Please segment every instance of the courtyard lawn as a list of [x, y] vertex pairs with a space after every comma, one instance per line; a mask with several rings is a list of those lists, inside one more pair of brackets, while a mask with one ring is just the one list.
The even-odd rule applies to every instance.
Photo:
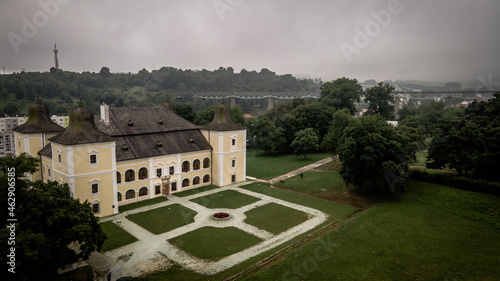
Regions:
[[241, 193], [236, 191], [231, 190], [227, 190], [205, 196], [192, 199], [190, 201], [209, 208], [224, 208], [235, 209], [255, 202], [261, 199]]
[[364, 196], [353, 192], [349, 192], [350, 190], [345, 184], [339, 172], [315, 172], [304, 172], [302, 177], [299, 175], [293, 177], [274, 184], [275, 187], [289, 190], [301, 193], [318, 198], [338, 203], [354, 206], [358, 208], [367, 208], [372, 205], [386, 200], [383, 198], [377, 198]]
[[489, 195], [459, 190], [439, 185], [411, 181], [406, 193], [401, 200], [391, 201], [375, 205], [343, 222], [340, 227], [328, 231], [316, 240], [286, 255], [273, 265], [242, 280], [324, 280], [333, 278], [342, 280], [500, 280], [500, 268], [497, 263], [500, 252], [500, 198]]
[[126, 218], [154, 234], [160, 234], [194, 222], [194, 217], [198, 213], [179, 204], [170, 205], [139, 213], [126, 216]]
[[118, 207], [119, 211], [119, 212], [123, 212], [134, 209], [139, 208], [145, 206], [147, 206], [162, 202], [168, 200], [166, 197], [162, 196], [154, 198], [150, 199], [145, 199], [145, 200], [134, 203], [132, 203]]
[[247, 218], [245, 222], [258, 228], [263, 229], [276, 235], [307, 220], [308, 219], [307, 214], [301, 211], [297, 210], [278, 204], [274, 203], [270, 203], [253, 209], [245, 213]]
[[234, 227], [219, 228], [211, 227], [204, 227], [171, 239], [168, 241], [180, 249], [189, 253], [198, 258], [216, 260], [230, 255], [250, 247], [262, 241], [261, 239]]
[[340, 171], [342, 168], [342, 164], [340, 160], [338, 159], [334, 159], [334, 160], [330, 162], [315, 168], [314, 170], [321, 171]]
[[197, 188], [194, 188], [187, 190], [175, 193], [172, 195], [179, 197], [184, 197], [203, 192], [217, 188], [219, 187], [214, 185], [213, 185], [210, 185], [201, 187]]
[[302, 157], [298, 157], [294, 154], [283, 154], [269, 155], [262, 151], [251, 150], [247, 152], [247, 175], [253, 177], [260, 179], [271, 179], [302, 167], [326, 158], [332, 155], [325, 153], [308, 154], [306, 160]]
[[118, 226], [109, 220], [108, 222], [104, 222], [100, 224], [103, 231], [107, 235], [108, 239], [106, 239], [101, 248], [101, 252], [105, 252], [111, 250], [130, 244], [138, 240], [135, 237]]

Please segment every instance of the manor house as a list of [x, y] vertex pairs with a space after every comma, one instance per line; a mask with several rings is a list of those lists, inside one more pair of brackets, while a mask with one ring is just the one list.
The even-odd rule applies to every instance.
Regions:
[[244, 181], [246, 176], [246, 128], [232, 121], [229, 106], [223, 102], [216, 107], [213, 121], [201, 127], [196, 126], [174, 113], [172, 104], [167, 101], [162, 106], [152, 107], [120, 108], [104, 104], [100, 106], [100, 116], [95, 116], [80, 102], [79, 106], [70, 112], [68, 125], [66, 129], [54, 123], [51, 119], [47, 108], [38, 100], [30, 108], [27, 122], [14, 129], [14, 139], [16, 143], [16, 156], [24, 152], [41, 160], [40, 171], [30, 176], [32, 180], [55, 181], [68, 184], [74, 197], [91, 203], [94, 213], [99, 216], [106, 216], [118, 213], [118, 206], [121, 205], [171, 194], [188, 189], [209, 185], [223, 186]]

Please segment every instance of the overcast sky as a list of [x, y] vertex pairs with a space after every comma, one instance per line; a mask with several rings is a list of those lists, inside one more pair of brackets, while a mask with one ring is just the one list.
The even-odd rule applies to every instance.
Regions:
[[0, 67], [4, 67], [6, 72], [19, 71], [24, 68], [28, 71], [48, 71], [54, 64], [53, 44], [57, 43], [60, 69], [80, 72], [85, 70], [98, 72], [102, 66], [108, 66], [112, 72], [137, 72], [143, 68], [151, 70], [166, 66], [197, 70], [231, 66], [238, 72], [243, 69], [260, 71], [264, 67], [280, 74], [291, 74], [301, 77], [320, 77], [326, 81], [344, 76], [362, 81], [372, 78], [377, 80], [394, 79], [437, 81], [472, 81], [491, 75], [494, 81], [500, 80], [500, 0], [463, 1], [459, 0], [428, 1], [394, 0], [345, 1], [331, 0], [168, 0], [147, 1], [127, 0], [0, 0]]

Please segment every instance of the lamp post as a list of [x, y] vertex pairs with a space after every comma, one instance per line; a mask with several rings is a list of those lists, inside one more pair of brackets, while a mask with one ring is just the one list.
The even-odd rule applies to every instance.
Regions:
[[165, 175], [161, 177], [162, 184], [163, 194], [168, 195], [170, 194], [170, 189], [169, 185], [170, 175]]

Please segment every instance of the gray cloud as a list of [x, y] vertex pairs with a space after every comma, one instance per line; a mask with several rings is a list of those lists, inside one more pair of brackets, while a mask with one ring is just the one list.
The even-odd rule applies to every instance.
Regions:
[[[76, 71], [99, 71], [102, 66], [107, 66], [114, 72], [136, 72], [143, 68], [151, 70], [166, 66], [196, 69], [215, 69], [221, 66], [258, 71], [262, 68], [268, 68], [280, 74], [291, 73], [323, 78], [329, 80], [344, 76], [363, 79], [395, 79], [469, 81], [492, 74], [495, 81], [500, 75], [499, 37], [495, 29], [500, 25], [500, 2], [495, 0], [465, 1], [422, 1], [400, 0], [399, 13], [392, 14], [387, 26], [372, 30], [370, 42], [351, 55], [349, 63], [339, 46], [343, 43], [355, 46], [356, 28], [363, 30], [375, 20], [373, 14], [387, 9], [392, 0], [361, 1], [249, 0], [138, 1], [126, 0], [122, 1], [74, 0], [58, 5], [58, 11], [48, 17], [46, 24], [39, 25], [34, 35], [19, 45], [17, 54], [8, 37], [9, 32], [22, 36], [23, 16], [33, 23], [34, 16], [44, 11], [36, 0], [0, 1], [0, 66], [9, 71], [20, 71], [23, 67], [29, 71], [46, 71], [53, 66], [52, 44], [57, 42], [61, 69]], [[241, 3], [222, 13], [223, 21], [214, 7], [214, 2], [227, 4]], [[40, 0], [40, 3], [58, 3], [53, 0]]]

